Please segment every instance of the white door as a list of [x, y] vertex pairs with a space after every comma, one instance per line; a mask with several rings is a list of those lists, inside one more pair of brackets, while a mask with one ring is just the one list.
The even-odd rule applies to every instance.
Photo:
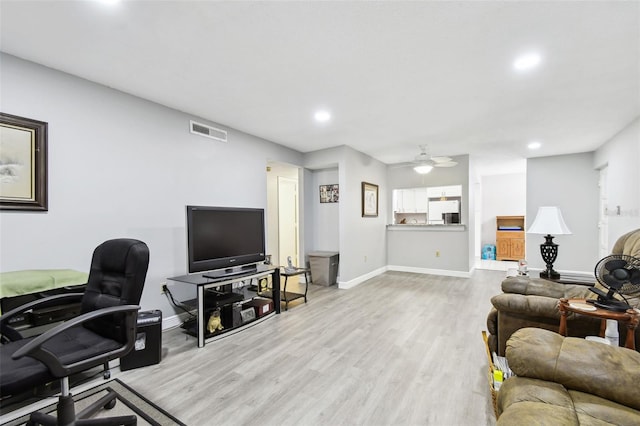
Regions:
[[602, 258], [610, 254], [608, 236], [608, 206], [607, 183], [607, 166], [600, 169], [599, 178], [599, 220], [598, 224], [599, 230], [599, 257]]
[[287, 257], [291, 257], [293, 266], [299, 266], [298, 251], [298, 182], [294, 179], [278, 176], [278, 217], [279, 265], [283, 266], [287, 266]]

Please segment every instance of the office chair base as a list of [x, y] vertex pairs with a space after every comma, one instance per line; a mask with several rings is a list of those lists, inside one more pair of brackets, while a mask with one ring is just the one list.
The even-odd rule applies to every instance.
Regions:
[[86, 418], [94, 414], [103, 408], [110, 409], [115, 406], [117, 394], [111, 390], [108, 394], [96, 401], [76, 415], [74, 401], [72, 395], [60, 396], [57, 406], [57, 417], [38, 412], [31, 413], [30, 419], [26, 424], [30, 426], [40, 425], [45, 426], [68, 426], [75, 425], [80, 426], [84, 425], [107, 426], [135, 426], [138, 418], [134, 415], [90, 419]]

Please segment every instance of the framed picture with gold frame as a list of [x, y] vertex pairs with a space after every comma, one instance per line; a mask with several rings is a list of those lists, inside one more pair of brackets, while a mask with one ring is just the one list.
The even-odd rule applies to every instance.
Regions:
[[378, 185], [372, 184], [373, 183], [362, 182], [362, 217], [378, 217]]
[[16, 116], [0, 112], [0, 210], [48, 211], [47, 191], [47, 137], [48, 123]]

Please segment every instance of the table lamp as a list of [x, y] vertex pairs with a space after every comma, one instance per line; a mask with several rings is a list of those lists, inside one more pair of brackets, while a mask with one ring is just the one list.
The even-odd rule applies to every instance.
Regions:
[[564, 221], [561, 212], [559, 208], [555, 206], [546, 206], [544, 207], [539, 207], [537, 214], [533, 223], [527, 233], [545, 235], [545, 242], [540, 245], [540, 250], [543, 261], [546, 263], [546, 270], [540, 272], [540, 277], [545, 278], [558, 279], [561, 275], [553, 269], [553, 264], [557, 257], [558, 249], [558, 245], [554, 243], [552, 234], [557, 235], [565, 235], [572, 234]]

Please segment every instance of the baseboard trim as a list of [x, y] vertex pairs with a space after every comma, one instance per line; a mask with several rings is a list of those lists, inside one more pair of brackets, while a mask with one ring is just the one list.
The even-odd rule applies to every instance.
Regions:
[[338, 282], [338, 288], [343, 289], [349, 289], [354, 287], [367, 280], [375, 277], [387, 271], [388, 267], [385, 266], [372, 271], [349, 281], [342, 281]]
[[406, 272], [424, 274], [436, 275], [457, 277], [466, 278], [471, 278], [474, 268], [469, 271], [464, 271], [446, 270], [426, 268], [412, 267], [394, 265], [390, 265], [386, 268], [391, 271]]
[[187, 313], [183, 313], [163, 318], [162, 323], [162, 331], [177, 327], [181, 326], [185, 320], [189, 317]]

